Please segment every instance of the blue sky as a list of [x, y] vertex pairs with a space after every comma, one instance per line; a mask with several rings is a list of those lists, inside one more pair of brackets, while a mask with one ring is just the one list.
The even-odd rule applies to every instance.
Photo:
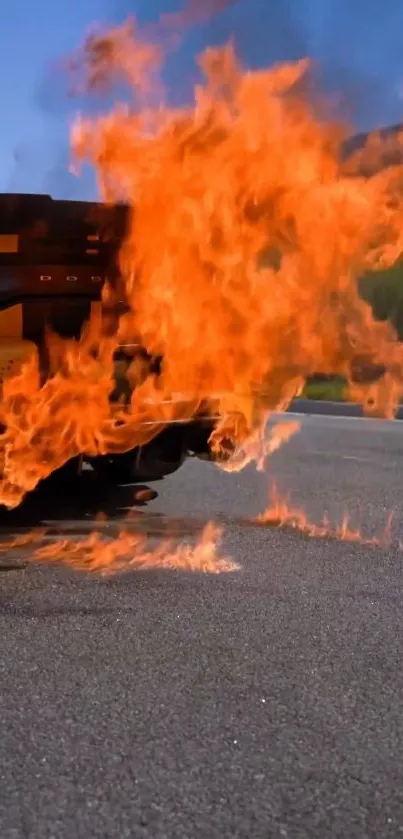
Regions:
[[[250, 66], [266, 65], [280, 60], [309, 55], [319, 62], [324, 85], [330, 90], [341, 94], [345, 109], [360, 130], [403, 120], [403, 51], [402, 47], [403, 5], [399, 0], [252, 0], [237, 0], [223, 13], [206, 25], [188, 35], [179, 52], [170, 62], [168, 77], [171, 89], [178, 98], [187, 94], [190, 86], [193, 55], [209, 43], [221, 43], [233, 33], [242, 59]], [[57, 59], [80, 44], [87, 26], [95, 22], [118, 22], [133, 12], [142, 20], [156, 18], [161, 10], [166, 11], [179, 6], [174, 0], [28, 0], [3, 0], [0, 16], [0, 103], [3, 125], [0, 137], [0, 190], [49, 192], [56, 197], [90, 197], [89, 180], [78, 180], [67, 172], [68, 129], [76, 106], [63, 97], [61, 75], [54, 70]]]

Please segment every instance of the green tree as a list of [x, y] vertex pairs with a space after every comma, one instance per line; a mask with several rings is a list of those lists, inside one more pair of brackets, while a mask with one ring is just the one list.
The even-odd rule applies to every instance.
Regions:
[[386, 270], [372, 273], [367, 275], [360, 280], [359, 287], [361, 295], [371, 306], [375, 317], [379, 320], [388, 320], [392, 323], [396, 330], [399, 340], [403, 340], [403, 262], [399, 260], [394, 266]]

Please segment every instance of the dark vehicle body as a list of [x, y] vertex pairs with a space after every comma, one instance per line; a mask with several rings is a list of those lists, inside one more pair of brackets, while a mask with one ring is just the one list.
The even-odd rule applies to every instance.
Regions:
[[[0, 382], [18, 368], [34, 349], [38, 353], [43, 376], [47, 375], [47, 334], [49, 329], [64, 338], [79, 338], [93, 306], [101, 307], [101, 291], [106, 281], [117, 288], [119, 283], [117, 257], [126, 230], [127, 210], [124, 206], [111, 207], [95, 203], [54, 200], [47, 195], [25, 194], [0, 194]], [[188, 422], [167, 422], [163, 429], [146, 445], [123, 454], [98, 458], [91, 463], [101, 473], [121, 482], [151, 481], [160, 479], [177, 469], [189, 454], [209, 459], [210, 453], [208, 441], [215, 424], [214, 417], [201, 415]], [[118, 349], [115, 363], [117, 395], [121, 389], [121, 370], [126, 358], [129, 364], [135, 353], [148, 357], [139, 344]], [[105, 324], [119, 317], [119, 305], [115, 304], [110, 311], [103, 309]], [[157, 374], [162, 359], [148, 359]]]

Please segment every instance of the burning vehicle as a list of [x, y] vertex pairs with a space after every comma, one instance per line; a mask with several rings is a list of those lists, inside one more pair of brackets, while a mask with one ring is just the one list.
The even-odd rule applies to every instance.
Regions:
[[[59, 470], [79, 469], [85, 462], [118, 483], [160, 479], [179, 468], [188, 454], [227, 463], [246, 464], [260, 447], [262, 429], [269, 413], [285, 410], [313, 375], [335, 375], [347, 380], [350, 396], [372, 413], [393, 418], [403, 393], [403, 347], [391, 322], [377, 319], [359, 290], [358, 277], [393, 268], [403, 253], [403, 164], [393, 157], [379, 166], [384, 150], [384, 138], [345, 151], [348, 127], [319, 118], [304, 86], [311, 63], [305, 60], [256, 71], [244, 70], [231, 46], [207, 50], [198, 58], [202, 76], [191, 103], [175, 106], [163, 102], [157, 83], [165, 53], [130, 21], [117, 29], [88, 38], [77, 58], [78, 89], [116, 91], [115, 104], [104, 114], [76, 119], [69, 143], [75, 168], [90, 165], [97, 178], [100, 204], [56, 201], [45, 195], [1, 195], [0, 205], [0, 504], [13, 508], [43, 480]], [[403, 137], [398, 131], [391, 145], [401, 153]]]
[[[46, 195], [28, 194], [1, 194], [0, 200], [0, 385], [17, 375], [24, 365], [33, 361], [39, 371], [42, 387], [57, 365], [54, 341], [77, 343], [87, 323], [96, 321], [104, 341], [115, 334], [119, 321], [126, 309], [124, 286], [120, 281], [117, 259], [126, 229], [127, 207], [75, 201], [57, 201]], [[86, 461], [105, 478], [122, 483], [159, 480], [179, 468], [188, 455], [208, 459], [214, 456], [208, 441], [216, 424], [215, 417], [201, 406], [187, 421], [181, 418], [181, 395], [176, 398], [177, 406], [166, 405], [167, 415], [159, 421], [145, 418], [144, 423], [144, 444], [120, 453], [97, 455], [85, 452], [69, 459], [61, 468], [67, 473], [78, 472]], [[113, 352], [113, 388], [110, 393], [111, 404], [117, 415], [131, 399], [130, 370], [136, 367], [136, 384], [151, 376], [157, 386], [164, 358], [152, 357], [138, 342], [116, 346]], [[106, 287], [109, 293], [103, 297]]]

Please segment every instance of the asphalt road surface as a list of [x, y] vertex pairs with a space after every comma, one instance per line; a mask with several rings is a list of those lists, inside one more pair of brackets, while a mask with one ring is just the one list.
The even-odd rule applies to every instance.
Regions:
[[[153, 569], [105, 579], [37, 565], [0, 574], [0, 772], [0, 839], [88, 839], [92, 837], [168, 839], [281, 839], [376, 838], [403, 836], [403, 566], [397, 539], [403, 538], [402, 505], [403, 425], [396, 423], [314, 416], [302, 418], [302, 432], [272, 459], [267, 473], [223, 474], [209, 465], [192, 462], [158, 486], [159, 498], [138, 510], [132, 525], [157, 539], [169, 530], [191, 539], [210, 518], [224, 526], [224, 548], [241, 566], [241, 571], [219, 577]], [[336, 522], [346, 509], [367, 534], [379, 534], [392, 507], [396, 511], [392, 545], [386, 549], [328, 539], [313, 539], [290, 529], [256, 527], [252, 519], [266, 506], [269, 481], [276, 477], [280, 491], [291, 492], [294, 503], [304, 504], [312, 520], [319, 521], [325, 511]], [[88, 475], [80, 489], [49, 494], [2, 522], [3, 536], [49, 519], [55, 531], [86, 532], [98, 508], [108, 512], [114, 528], [131, 502], [132, 490], [121, 490], [108, 497], [95, 489]]]

